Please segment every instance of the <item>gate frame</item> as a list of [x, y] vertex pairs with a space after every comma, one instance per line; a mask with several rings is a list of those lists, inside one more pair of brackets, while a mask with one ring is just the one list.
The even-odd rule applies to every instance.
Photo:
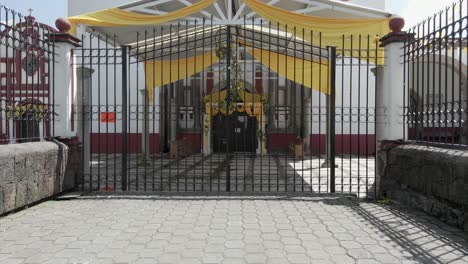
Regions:
[[[336, 143], [336, 106], [335, 102], [336, 96], [336, 78], [337, 64], [336, 59], [337, 47], [327, 46], [328, 53], [328, 70], [330, 95], [321, 97], [320, 102], [325, 99], [326, 118], [322, 119], [326, 121], [326, 152], [319, 151], [318, 155], [321, 156], [325, 153], [326, 173], [326, 186], [324, 181], [322, 186], [327, 188], [325, 192], [336, 193], [336, 153], [335, 149]], [[122, 99], [122, 148], [121, 152], [122, 156], [122, 170], [121, 175], [122, 191], [128, 191], [132, 189], [129, 185], [129, 173], [128, 169], [129, 159], [128, 155], [129, 151], [128, 147], [129, 123], [129, 106], [128, 95], [129, 89], [128, 84], [130, 76], [128, 76], [130, 68], [128, 66], [135, 62], [131, 62], [133, 55], [130, 55], [129, 46], [120, 47], [121, 53], [122, 77], [122, 89], [121, 93]], [[226, 62], [227, 66], [225, 66], [228, 73], [226, 77], [227, 85], [227, 91], [228, 95], [226, 99], [227, 101], [226, 110], [229, 110], [231, 102], [231, 89], [230, 85], [231, 81], [231, 63], [230, 59], [232, 46], [230, 44], [232, 31], [230, 31], [231, 26], [227, 24], [227, 49], [228, 49]], [[225, 181], [226, 187], [225, 192], [231, 192], [231, 179], [230, 160], [234, 154], [229, 151], [230, 147], [227, 143], [226, 160], [228, 160], [227, 164]], [[231, 141], [231, 130], [230, 132], [231, 123], [229, 119], [227, 123], [227, 133], [228, 141]], [[311, 51], [311, 56], [318, 56], [318, 51]], [[314, 133], [310, 131], [311, 135], [307, 135], [309, 140]], [[320, 50], [320, 54], [325, 48], [318, 47]], [[322, 136], [322, 130], [319, 128], [319, 135]], [[286, 49], [291, 50], [294, 48], [291, 47], [286, 47]], [[353, 133], [350, 127], [350, 135], [354, 135]], [[268, 43], [263, 40], [255, 40], [258, 41], [263, 41], [262, 43]], [[317, 192], [323, 192], [322, 187]], [[140, 53], [136, 53], [135, 57], [139, 56]], [[318, 114], [322, 116], [321, 109]], [[326, 60], [327, 56], [321, 56]], [[296, 165], [294, 165], [294, 171], [296, 171]], [[317, 47], [310, 44], [312, 48]], [[294, 161], [299, 161], [296, 157]], [[296, 186], [296, 181], [294, 181], [294, 186]], [[296, 106], [295, 102], [293, 106], [294, 108]], [[350, 58], [354, 58], [352, 54]], [[360, 61], [363, 57], [359, 57]], [[286, 158], [285, 161], [290, 162]], [[290, 187], [288, 185], [285, 190]], [[296, 51], [296, 46], [293, 50]], [[322, 173], [324, 177], [325, 172]], [[293, 88], [293, 86], [287, 88]], [[318, 121], [321, 123], [324, 121]], [[316, 177], [311, 175], [310, 177]]]

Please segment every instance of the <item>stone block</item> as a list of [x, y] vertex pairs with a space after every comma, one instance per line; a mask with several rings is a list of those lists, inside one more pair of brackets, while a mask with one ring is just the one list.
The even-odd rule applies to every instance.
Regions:
[[50, 192], [49, 189], [49, 176], [44, 174], [39, 174], [38, 177], [38, 191], [39, 199], [44, 199], [48, 197], [49, 197]]
[[467, 209], [465, 209], [464, 216], [464, 231], [468, 232], [468, 213]]
[[450, 224], [463, 228], [466, 224], [466, 213], [468, 206], [468, 151], [458, 150], [450, 150], [425, 146], [409, 145], [392, 148], [390, 151], [379, 151], [378, 156], [379, 162], [378, 166], [381, 177], [381, 188], [389, 197], [412, 207], [417, 208], [441, 219]]
[[24, 180], [26, 181], [21, 181], [16, 183], [16, 193], [15, 204], [15, 208], [19, 208], [27, 205], [28, 203], [28, 181]]
[[465, 154], [458, 157], [455, 161], [455, 165], [454, 173], [458, 175], [465, 175], [465, 177], [461, 177], [461, 179], [458, 179], [457, 185], [457, 189], [456, 196], [457, 194], [457, 199], [460, 199], [465, 208], [468, 208], [468, 153], [465, 153]]
[[4, 212], [4, 202], [3, 193], [3, 189], [1, 185], [0, 187], [0, 214], [1, 216]]
[[27, 203], [30, 204], [36, 202], [40, 200], [39, 190], [38, 183], [38, 174], [39, 173], [35, 172], [27, 179]]
[[61, 192], [61, 188], [60, 177], [57, 177], [57, 175], [53, 175], [55, 176], [49, 177], [49, 196], [51, 196]]
[[15, 156], [14, 173], [15, 181], [17, 182], [25, 180], [30, 173], [32, 173], [32, 172], [31, 168], [26, 167], [26, 165], [27, 155], [17, 155]]
[[76, 144], [76, 151], [70, 152], [70, 148], [65, 144], [57, 142], [34, 142], [30, 143], [13, 144], [0, 147], [0, 213], [5, 213], [28, 204], [36, 202], [56, 194], [75, 187], [75, 178], [80, 169], [80, 147]]
[[45, 155], [45, 173], [49, 175], [54, 175], [58, 171], [57, 164], [57, 157], [58, 153], [57, 152], [55, 153], [48, 153]]
[[43, 173], [46, 166], [45, 161], [45, 155], [42, 154], [44, 153], [36, 152], [31, 152], [26, 158], [26, 166], [28, 169], [29, 170], [35, 173]]
[[14, 178], [14, 170], [15, 166], [14, 155], [9, 155], [11, 156], [0, 156], [0, 184], [12, 183], [15, 181]]
[[14, 183], [10, 183], [2, 186], [3, 192], [3, 201], [4, 213], [7, 212], [14, 210], [16, 207], [15, 208], [16, 196], [16, 184]]

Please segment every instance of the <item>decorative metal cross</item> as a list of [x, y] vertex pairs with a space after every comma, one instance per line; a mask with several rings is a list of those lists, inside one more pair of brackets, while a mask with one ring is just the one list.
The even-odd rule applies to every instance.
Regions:
[[35, 11], [31, 8], [30, 8], [26, 11], [29, 11], [29, 16], [32, 16], [32, 12]]

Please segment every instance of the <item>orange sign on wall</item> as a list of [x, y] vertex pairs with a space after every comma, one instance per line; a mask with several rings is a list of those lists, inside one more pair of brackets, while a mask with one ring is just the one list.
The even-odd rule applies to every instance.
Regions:
[[104, 123], [115, 123], [115, 113], [113, 112], [101, 112], [101, 122]]

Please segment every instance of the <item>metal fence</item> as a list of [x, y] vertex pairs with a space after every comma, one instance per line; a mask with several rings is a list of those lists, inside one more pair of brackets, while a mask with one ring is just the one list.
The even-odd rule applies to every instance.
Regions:
[[[377, 192], [375, 172], [375, 89], [378, 82], [373, 72], [381, 50], [374, 44], [375, 36], [342, 36], [340, 47], [323, 47], [320, 33], [262, 22], [245, 19], [244, 25], [215, 25], [209, 19], [161, 26], [148, 31], [135, 32], [132, 46], [118, 47], [118, 36], [108, 36], [92, 33], [82, 35], [83, 47], [74, 49], [78, 71], [76, 92], [83, 102], [76, 105], [76, 113], [84, 149], [82, 178], [79, 187], [82, 191], [106, 191], [113, 190], [181, 192], [330, 192], [351, 193], [366, 197], [374, 197]], [[312, 36], [312, 41], [305, 41], [305, 34]], [[313, 89], [304, 80], [310, 77]], [[286, 70], [278, 74], [280, 66]], [[198, 55], [202, 59], [193, 61]]]
[[437, 13], [410, 29], [409, 33], [414, 34], [414, 38], [406, 42], [404, 48], [405, 74], [404, 88], [405, 94], [405, 109], [404, 120], [406, 125], [405, 134], [407, 139], [422, 142], [456, 146], [468, 146], [468, 120], [467, 116], [468, 104], [468, 52], [467, 48], [468, 26], [468, 1], [461, 0]]
[[33, 16], [24, 16], [0, 4], [0, 144], [7, 144], [42, 140], [53, 136], [54, 126], [54, 76], [55, 46], [49, 35], [55, 32], [53, 28], [37, 22]]

